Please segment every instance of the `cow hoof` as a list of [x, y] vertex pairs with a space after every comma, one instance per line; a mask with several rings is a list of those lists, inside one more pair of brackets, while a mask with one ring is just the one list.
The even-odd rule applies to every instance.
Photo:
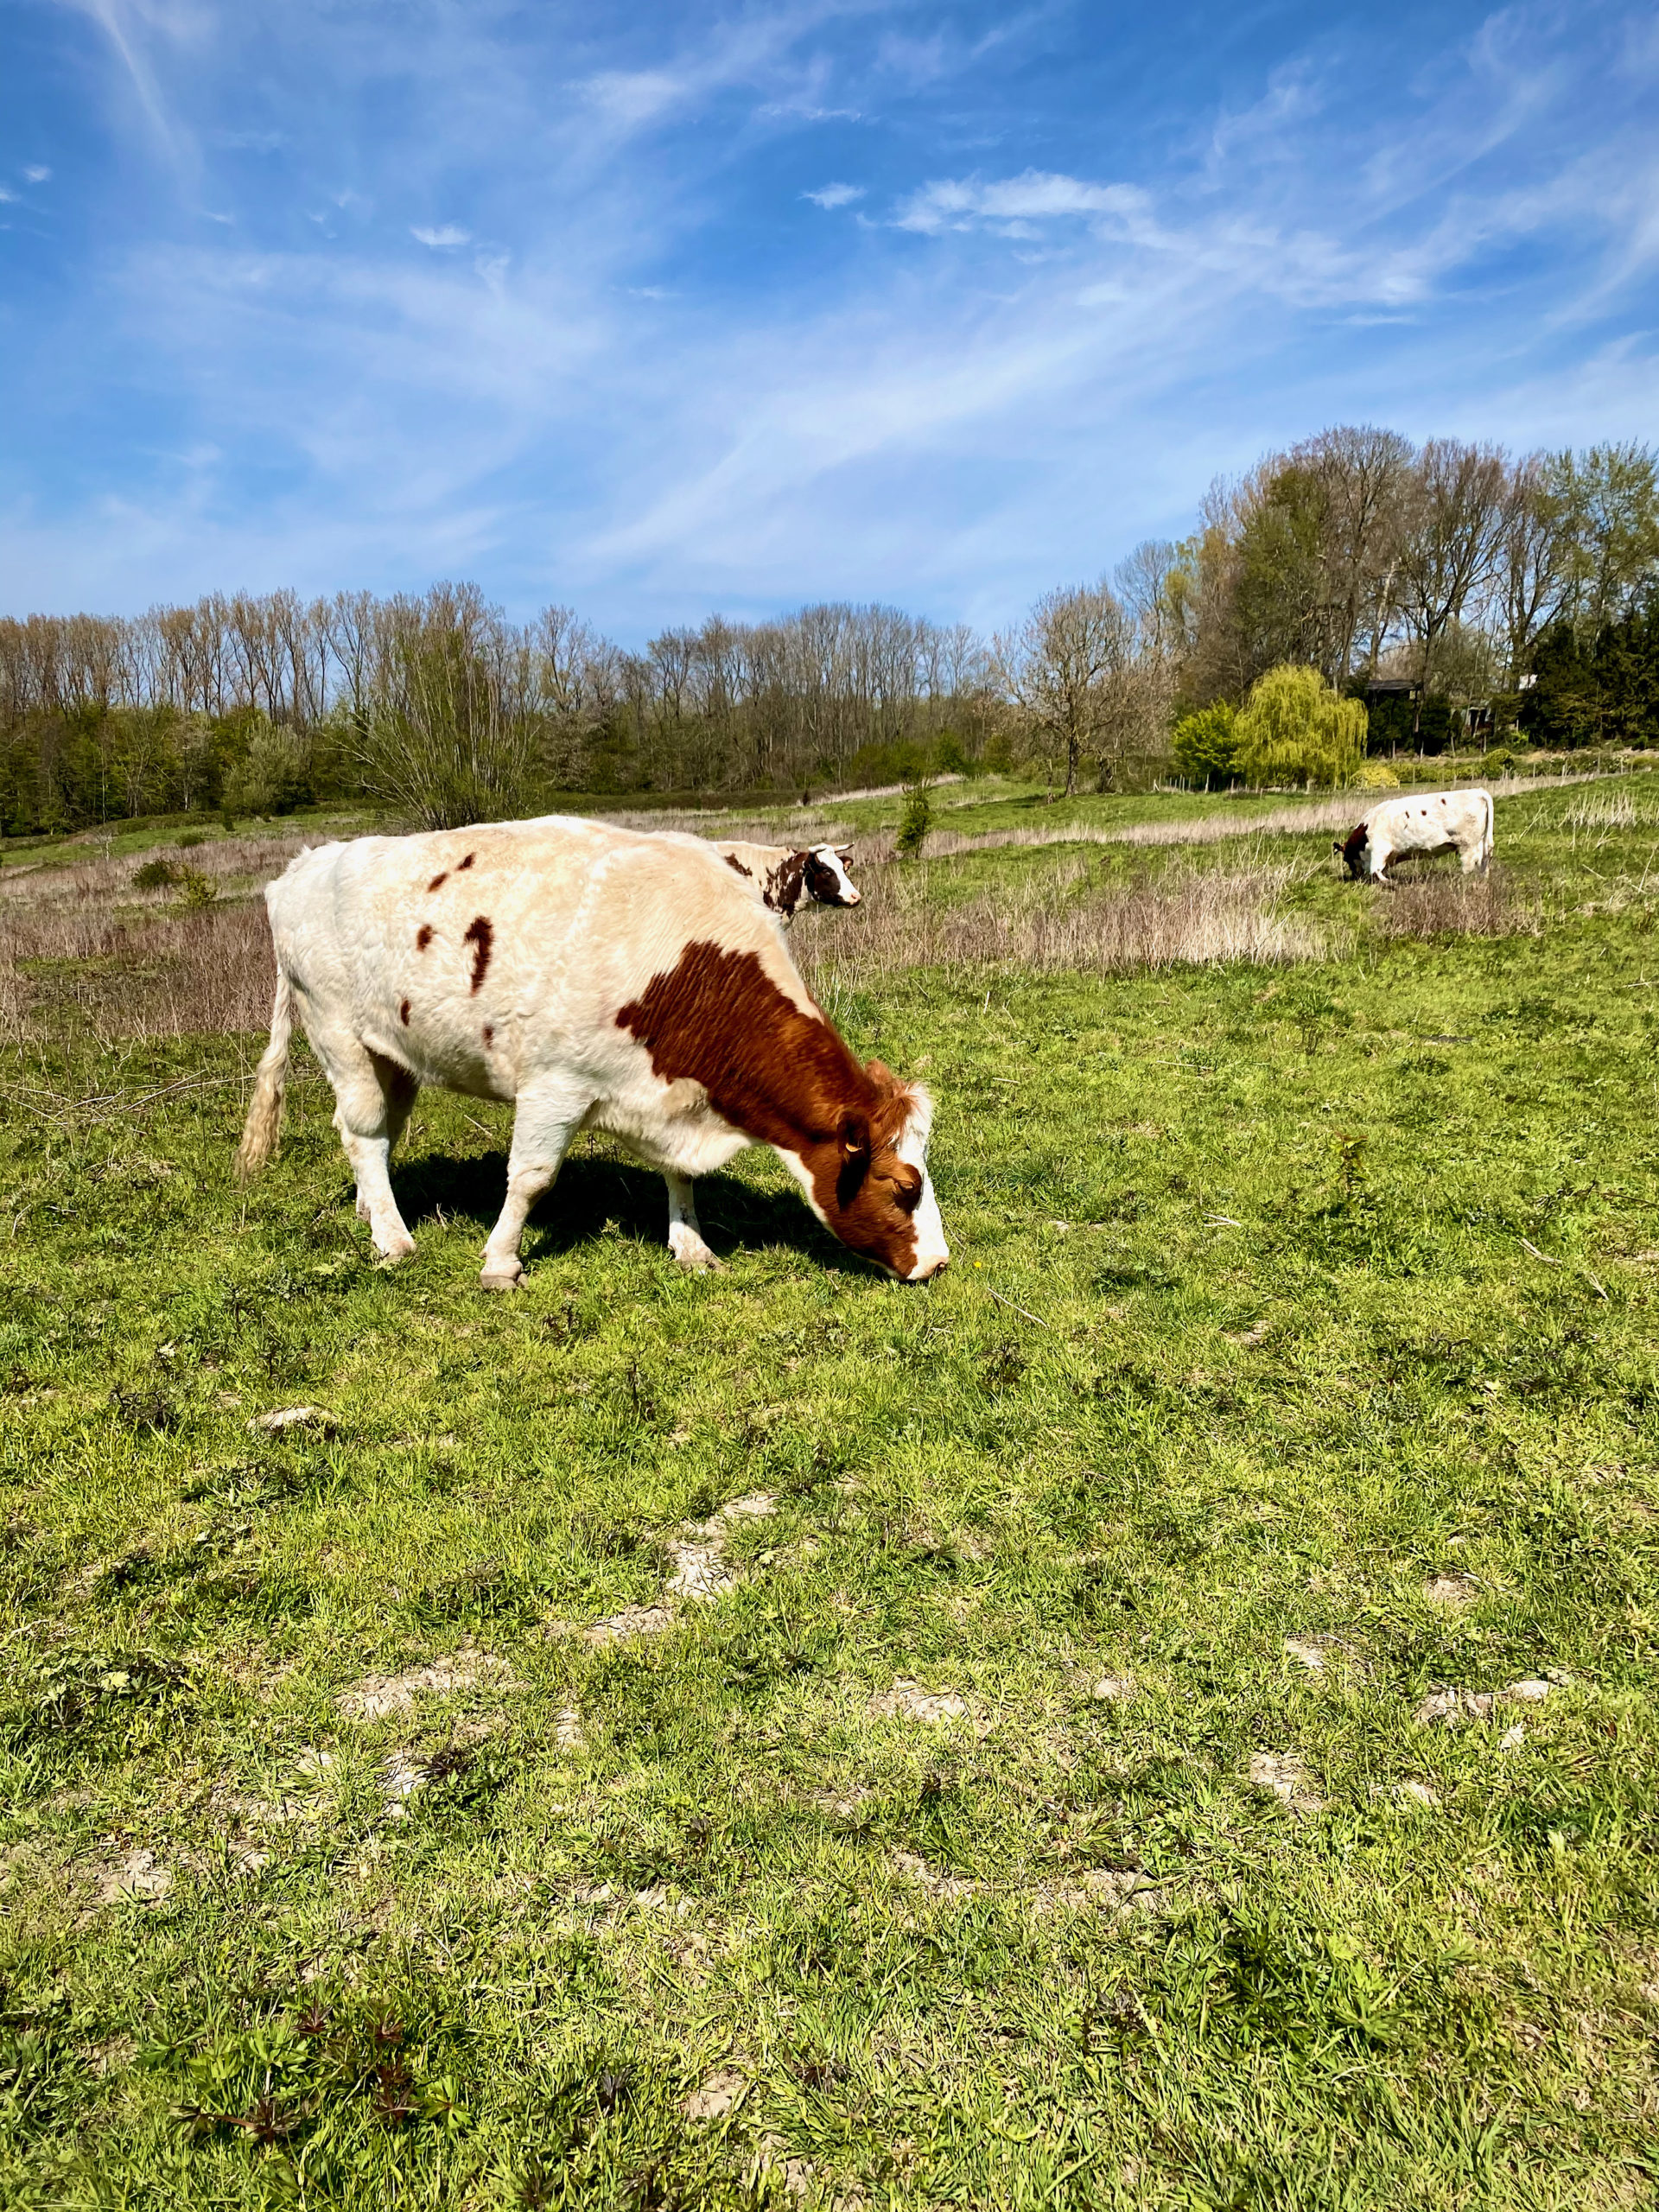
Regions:
[[725, 1265], [700, 1236], [694, 1232], [681, 1230], [670, 1240], [672, 1255], [682, 1268], [693, 1273], [724, 1272]]
[[413, 1239], [405, 1236], [383, 1246], [377, 1243], [376, 1249], [378, 1259], [385, 1265], [394, 1265], [414, 1254], [416, 1248]]
[[522, 1287], [524, 1284], [524, 1270], [520, 1263], [514, 1262], [510, 1268], [486, 1268], [480, 1274], [480, 1287], [487, 1292], [510, 1292]]

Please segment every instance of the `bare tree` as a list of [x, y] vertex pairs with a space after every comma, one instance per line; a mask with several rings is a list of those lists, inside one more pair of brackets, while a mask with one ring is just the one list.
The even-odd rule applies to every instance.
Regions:
[[1571, 486], [1571, 456], [1534, 453], [1517, 461], [1510, 474], [1496, 556], [1497, 609], [1502, 626], [1502, 649], [1509, 685], [1518, 686], [1536, 638], [1570, 607], [1579, 575], [1579, 547]]
[[1121, 736], [1121, 681], [1132, 659], [1132, 625], [1121, 602], [1102, 584], [1055, 589], [1041, 599], [1005, 649], [1010, 689], [1039, 733], [1065, 761], [1065, 796], [1074, 794], [1080, 761], [1103, 747], [1110, 750]]
[[[1419, 677], [1423, 694], [1433, 680], [1436, 648], [1449, 626], [1479, 610], [1483, 598], [1493, 581], [1504, 522], [1508, 474], [1503, 454], [1494, 447], [1433, 439], [1422, 449], [1414, 474], [1400, 567], [1402, 612], [1419, 647]], [[1413, 735], [1421, 732], [1422, 700], [1420, 696]]]

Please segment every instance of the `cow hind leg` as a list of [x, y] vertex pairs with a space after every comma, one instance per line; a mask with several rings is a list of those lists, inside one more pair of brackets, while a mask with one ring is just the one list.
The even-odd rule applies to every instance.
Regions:
[[693, 1272], [722, 1269], [724, 1266], [704, 1241], [696, 1210], [692, 1179], [673, 1172], [664, 1170], [669, 1204], [668, 1243], [672, 1255], [681, 1267]]
[[377, 1254], [391, 1262], [410, 1255], [416, 1248], [392, 1193], [390, 1178], [390, 1153], [407, 1119], [417, 1090], [414, 1078], [404, 1069], [371, 1052], [349, 1034], [320, 1032], [310, 1038], [337, 1098], [334, 1122], [357, 1181], [356, 1212], [368, 1223]]
[[524, 1224], [533, 1206], [555, 1181], [569, 1144], [581, 1126], [590, 1101], [561, 1091], [521, 1092], [518, 1099], [509, 1159], [506, 1199], [486, 1244], [480, 1281], [486, 1290], [510, 1290], [519, 1287], [524, 1275], [519, 1251]]

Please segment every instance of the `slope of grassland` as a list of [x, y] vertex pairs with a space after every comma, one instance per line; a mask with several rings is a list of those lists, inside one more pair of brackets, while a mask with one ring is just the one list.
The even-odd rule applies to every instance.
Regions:
[[[423, 1096], [397, 1174], [418, 1256], [393, 1271], [372, 1265], [320, 1081], [302, 1052], [282, 1156], [245, 1198], [227, 1173], [256, 1039], [207, 1036], [95, 1045], [53, 969], [1, 1071], [0, 1578], [0, 2201], [22, 2206], [931, 2204], [1618, 2207], [1653, 2193], [1659, 1965], [1654, 1653], [1659, 1571], [1659, 805], [1637, 779], [1500, 807], [1501, 898], [1478, 912], [1338, 885], [1323, 834], [1270, 839], [1256, 856], [1307, 957], [1112, 974], [995, 957], [997, 916], [1150, 895], [1181, 857], [987, 850], [876, 874], [868, 913], [817, 918], [798, 939], [852, 1041], [936, 1088], [935, 1174], [956, 1260], [926, 1291], [881, 1283], [820, 1234], [771, 1158], [751, 1153], [700, 1195], [726, 1274], [689, 1280], [668, 1259], [660, 1183], [584, 1140], [527, 1238], [528, 1288], [493, 1301], [476, 1289], [479, 1246], [502, 1194], [505, 1115]], [[914, 964], [919, 895], [992, 917], [950, 964]]]

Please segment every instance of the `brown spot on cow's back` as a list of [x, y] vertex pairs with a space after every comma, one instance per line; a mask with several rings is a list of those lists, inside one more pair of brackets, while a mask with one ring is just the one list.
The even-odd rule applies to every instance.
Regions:
[[753, 880], [753, 872], [745, 866], [735, 855], [728, 855], [724, 856], [728, 866], [745, 879]]
[[493, 1025], [486, 1023], [483, 1026], [482, 1037], [484, 1046], [486, 1050], [493, 1046], [494, 1033]]
[[474, 854], [469, 851], [457, 864], [456, 873], [467, 871], [474, 866]]
[[493, 925], [487, 918], [480, 915], [474, 918], [463, 935], [463, 941], [474, 947], [471, 991], [475, 995], [483, 984], [491, 962], [493, 937]]
[[906, 1276], [915, 1263], [916, 1237], [910, 1217], [922, 1193], [922, 1176], [893, 1151], [911, 1108], [911, 1093], [877, 1063], [865, 1069], [817, 1007], [798, 1006], [766, 974], [756, 951], [728, 951], [709, 940], [688, 944], [673, 969], [655, 975], [643, 994], [618, 1012], [615, 1026], [631, 1031], [650, 1053], [654, 1073], [666, 1083], [689, 1077], [702, 1085], [715, 1111], [734, 1128], [803, 1159], [818, 1205], [842, 1240]]
[[417, 950], [423, 952], [427, 949], [434, 936], [432, 925], [423, 924], [417, 933], [416, 941]]
[[429, 880], [427, 887], [429, 893], [435, 893], [440, 889], [448, 879], [448, 870], [441, 872]]
[[791, 917], [800, 901], [805, 873], [806, 854], [798, 851], [790, 855], [770, 872], [763, 896], [765, 903], [768, 907]]
[[401, 1022], [407, 1027], [410, 1021], [411, 1002], [406, 998], [402, 1001], [399, 1011]]

